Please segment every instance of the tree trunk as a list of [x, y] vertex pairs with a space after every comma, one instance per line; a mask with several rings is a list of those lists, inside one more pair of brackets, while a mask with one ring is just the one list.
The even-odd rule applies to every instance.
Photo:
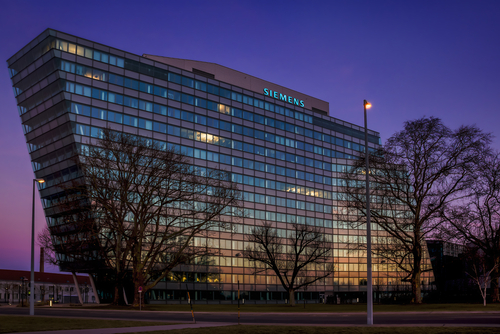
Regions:
[[411, 276], [411, 284], [413, 300], [414, 304], [422, 304], [421, 291], [421, 275], [422, 269], [421, 265], [422, 257], [422, 247], [420, 243], [418, 243], [419, 238], [419, 233], [415, 232], [415, 236], [414, 237], [416, 240], [413, 251], [413, 272]]
[[481, 295], [483, 299], [483, 305], [486, 306], [487, 292], [487, 286], [488, 284], [487, 280], [485, 280], [484, 285], [484, 289], [481, 285], [479, 279], [478, 280], [478, 284], [481, 294]]
[[139, 294], [138, 289], [140, 285], [134, 285], [135, 289], [134, 294], [134, 298], [133, 307], [137, 307], [138, 309], [142, 304], [142, 308], [144, 308], [145, 304], [145, 293], [148, 291], [143, 287], [144, 290], [140, 293]]
[[290, 289], [288, 290], [289, 294], [289, 303], [291, 307], [295, 306], [295, 298], [294, 289]]
[[114, 298], [112, 304], [115, 305], [121, 305], [125, 303], [121, 301], [123, 300], [122, 294], [123, 288], [121, 284], [115, 284], [114, 293]]
[[414, 272], [411, 279], [411, 284], [413, 299], [414, 304], [418, 304], [422, 303], [421, 294], [421, 275], [420, 270]]
[[[134, 296], [133, 307], [139, 307], [141, 304], [144, 308], [144, 296], [147, 290], [145, 289], [144, 284], [145, 280], [143, 274], [142, 276], [142, 272], [141, 272], [134, 274]], [[142, 288], [142, 292], [140, 294], [139, 292], [139, 288]]]

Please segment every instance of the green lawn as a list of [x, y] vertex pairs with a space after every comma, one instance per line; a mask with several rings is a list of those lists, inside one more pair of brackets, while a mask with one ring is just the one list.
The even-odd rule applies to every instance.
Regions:
[[[341, 327], [337, 326], [327, 327], [301, 326], [252, 326], [242, 325], [237, 326], [209, 327], [205, 328], [163, 331], [148, 331], [147, 327], [144, 328], [145, 331], [139, 333], [164, 334], [204, 334], [208, 333], [225, 334], [239, 333], [244, 334], [263, 334], [267, 333], [278, 334], [309, 334], [340, 333], [351, 334], [355, 333], [372, 334], [392, 333], [413, 334], [461, 333], [500, 333], [500, 328], [478, 327], [366, 327]], [[149, 326], [167, 325], [171, 325], [174, 323], [162, 322], [137, 321], [105, 320], [75, 318], [24, 316], [14, 316], [0, 315], [0, 333], [7, 333], [33, 331], [47, 331], [81, 329], [111, 328]]]
[[[305, 309], [303, 304], [298, 304], [294, 307], [282, 304], [250, 304], [245, 305], [240, 305], [240, 312], [305, 312], [309, 313], [332, 312], [340, 313], [341, 312], [366, 312], [366, 304], [337, 305], [317, 304], [306, 304]], [[410, 304], [404, 305], [374, 305], [374, 312], [421, 312], [444, 311], [500, 311], [500, 304], [492, 304], [485, 307], [481, 304], [422, 304], [418, 305]], [[193, 308], [195, 312], [237, 312], [237, 305], [203, 304], [194, 304]], [[153, 305], [145, 305], [144, 310], [155, 311], [190, 311], [190, 306], [185, 302], [181, 304]], [[131, 307], [118, 307], [109, 305], [105, 306], [94, 307], [95, 308], [116, 309], [134, 309]]]
[[365, 334], [383, 334], [387, 333], [416, 334], [435, 334], [442, 333], [446, 334], [457, 333], [487, 334], [492, 333], [499, 333], [500, 328], [478, 327], [373, 327], [369, 328], [365, 327], [320, 327], [286, 326], [228, 326], [224, 327], [218, 327], [190, 329], [162, 331], [148, 332], [152, 334], [213, 334], [231, 334], [235, 333], [242, 334], [319, 334], [335, 333], [352, 334], [358, 333]]
[[0, 333], [24, 332], [33, 331], [47, 331], [62, 330], [85, 329], [110, 328], [147, 326], [168, 325], [173, 323], [161, 322], [131, 321], [113, 320], [104, 320], [73, 318], [64, 318], [60, 317], [56, 318], [47, 317], [27, 316], [0, 315]]

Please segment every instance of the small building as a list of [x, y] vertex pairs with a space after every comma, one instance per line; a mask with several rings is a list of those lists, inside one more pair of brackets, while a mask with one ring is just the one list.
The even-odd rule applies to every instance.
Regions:
[[477, 287], [467, 274], [469, 270], [466, 258], [466, 247], [463, 245], [436, 239], [427, 240], [427, 245], [431, 262], [437, 290], [437, 297], [439, 300], [454, 301], [475, 300], [479, 297], [479, 293]]
[[[34, 298], [36, 302], [51, 301], [58, 303], [80, 303], [76, 285], [72, 275], [68, 274], [39, 272], [35, 272], [35, 283]], [[29, 299], [30, 289], [30, 283], [31, 271], [0, 269], [0, 303], [10, 304], [27, 303]], [[83, 303], [95, 303], [96, 301], [91, 282], [89, 276], [76, 276]]]

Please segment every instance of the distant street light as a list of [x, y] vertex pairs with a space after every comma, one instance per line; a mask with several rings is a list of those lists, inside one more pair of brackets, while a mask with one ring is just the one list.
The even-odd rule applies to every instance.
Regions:
[[371, 232], [370, 209], [370, 204], [369, 181], [369, 160], [368, 137], [367, 118], [367, 114], [366, 110], [371, 108], [371, 104], [368, 101], [364, 100], [364, 120], [365, 142], [365, 156], [366, 168], [365, 172], [366, 180], [366, 214], [367, 222], [366, 220], [367, 228], [367, 325], [373, 325], [373, 298], [372, 275], [371, 245]]
[[34, 253], [35, 235], [35, 187], [36, 183], [42, 183], [46, 182], [42, 179], [33, 179], [33, 186], [32, 209], [32, 222], [31, 245], [31, 269], [30, 292], [30, 315], [34, 315], [34, 296], [35, 288], [34, 265], [35, 257]]

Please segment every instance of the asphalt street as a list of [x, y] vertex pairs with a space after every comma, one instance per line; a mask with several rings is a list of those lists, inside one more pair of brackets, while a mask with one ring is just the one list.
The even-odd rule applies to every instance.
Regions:
[[[500, 326], [500, 312], [394, 312], [390, 313], [374, 313], [374, 324], [379, 325], [431, 325], [438, 326], [442, 325], [487, 326]], [[245, 324], [319, 325], [361, 325], [366, 324], [366, 313], [360, 313], [253, 313], [241, 312], [240, 323]], [[37, 308], [34, 313], [41, 316], [98, 318], [111, 319], [186, 322], [192, 322], [191, 312], [138, 311], [126, 311], [83, 309], [49, 308]], [[207, 312], [199, 312], [195, 311], [196, 322], [238, 323], [237, 313]], [[25, 315], [29, 313], [28, 309], [9, 307], [0, 307], [0, 314]]]

